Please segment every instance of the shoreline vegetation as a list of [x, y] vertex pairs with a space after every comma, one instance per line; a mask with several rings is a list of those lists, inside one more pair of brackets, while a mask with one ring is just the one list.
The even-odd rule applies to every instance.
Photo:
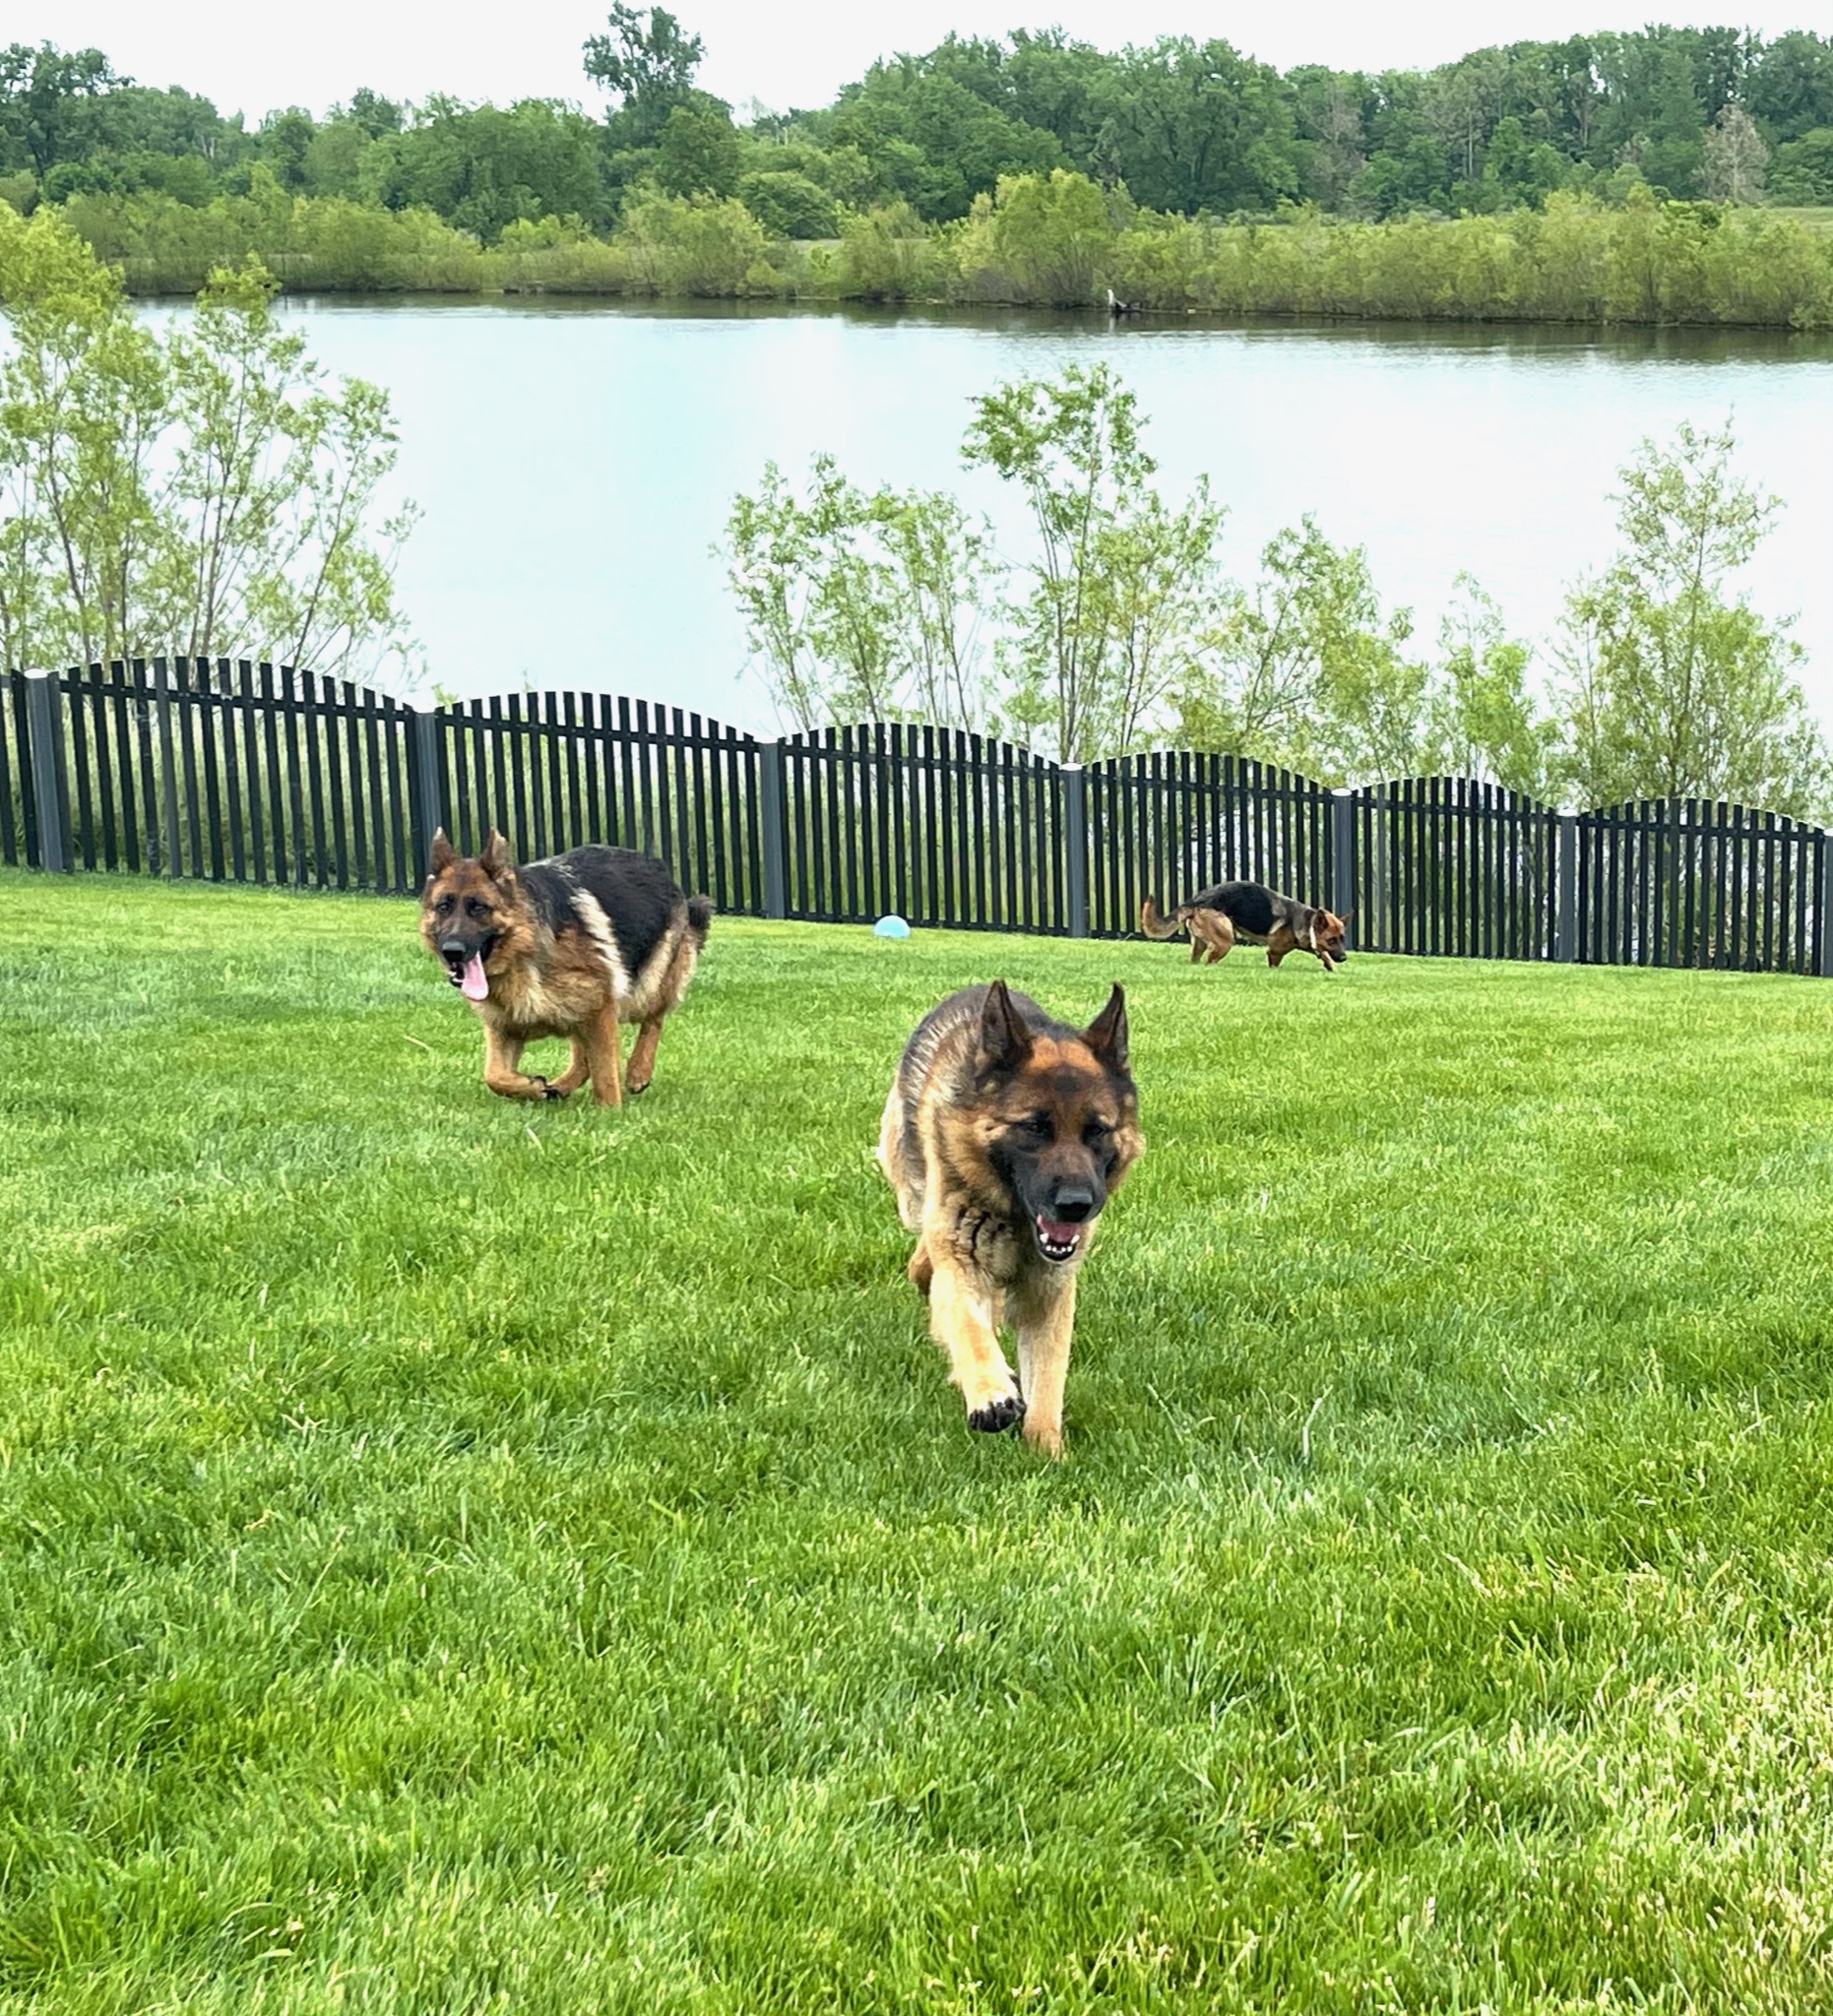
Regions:
[[1054, 30], [946, 38], [930, 51], [883, 56], [822, 107], [738, 109], [698, 87], [704, 40], [667, 9], [615, 3], [582, 49], [582, 73], [602, 113], [559, 96], [475, 105], [436, 92], [416, 105], [361, 88], [321, 114], [287, 105], [252, 122], [175, 85], [156, 89], [119, 74], [98, 48], [0, 47], [0, 204], [55, 212], [140, 295], [188, 294], [254, 256], [285, 290], [755, 299], [1101, 309], [1111, 295], [1139, 313], [1822, 330], [1833, 327], [1833, 36], [1666, 25], [1480, 48], [1430, 70], [1277, 69], [1220, 39], [1168, 35], [1107, 51]]
[[1349, 219], [1297, 204], [1263, 221], [1187, 218], [1145, 210], [1072, 170], [1003, 176], [958, 220], [930, 222], [901, 202], [843, 217], [837, 237], [815, 241], [773, 237], [737, 197], [635, 192], [610, 229], [594, 232], [576, 218], [511, 221], [490, 245], [421, 206], [396, 211], [344, 198], [294, 195], [257, 166], [251, 191], [190, 206], [162, 193], [76, 194], [57, 207], [70, 226], [143, 297], [196, 292], [213, 271], [257, 256], [285, 292], [580, 295], [1093, 309], [1112, 293], [1144, 314], [1285, 315], [1344, 319], [1833, 329], [1833, 210], [1781, 211], [1667, 199], [1639, 184], [1615, 207], [1593, 196], [1553, 191], [1540, 208], [1450, 218]]

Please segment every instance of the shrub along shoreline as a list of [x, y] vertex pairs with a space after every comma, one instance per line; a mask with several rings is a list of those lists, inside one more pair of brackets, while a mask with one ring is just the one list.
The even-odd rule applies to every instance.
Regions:
[[1560, 192], [1539, 207], [1492, 215], [1357, 221], [1298, 207], [1267, 220], [1185, 219], [1149, 211], [1072, 171], [1005, 177], [959, 221], [930, 225], [902, 204], [846, 217], [839, 239], [811, 243], [771, 237], [739, 200], [637, 193], [608, 237], [568, 219], [510, 224], [489, 247], [423, 209], [392, 211], [340, 198], [294, 197], [264, 177], [251, 195], [191, 206], [162, 195], [72, 196], [61, 214], [137, 295], [193, 293], [216, 268], [257, 254], [286, 291], [586, 295], [1065, 307], [1099, 305], [1108, 289], [1147, 312], [1425, 320], [1833, 329], [1833, 233], [1807, 215], [1665, 200], [1639, 186], [1620, 207]]

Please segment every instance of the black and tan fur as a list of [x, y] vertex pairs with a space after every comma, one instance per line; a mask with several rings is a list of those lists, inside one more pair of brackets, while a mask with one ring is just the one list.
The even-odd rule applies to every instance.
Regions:
[[1147, 937], [1162, 940], [1174, 936], [1180, 929], [1189, 931], [1192, 963], [1219, 963], [1237, 941], [1267, 946], [1269, 966], [1276, 969], [1290, 952], [1303, 949], [1318, 958], [1328, 976], [1346, 959], [1345, 936], [1349, 919], [1277, 893], [1265, 885], [1235, 881], [1217, 884], [1176, 907], [1168, 917], [1160, 914], [1151, 897], [1143, 902], [1139, 925]]
[[[883, 1112], [877, 1158], [896, 1193], [902, 1222], [918, 1235], [909, 1277], [929, 1297], [931, 1330], [946, 1352], [973, 1429], [998, 1430], [1022, 1419], [1025, 1438], [1049, 1457], [1061, 1454], [1063, 1395], [1073, 1328], [1078, 1276], [1101, 1209], [1143, 1149], [1129, 1065], [1124, 998], [1117, 984], [1096, 1022], [1082, 1032], [1053, 1021], [1036, 1002], [997, 981], [951, 994], [922, 1020], [905, 1049]], [[1018, 1374], [1015, 1380], [997, 1334], [1008, 1314], [1016, 1334]]]
[[[512, 865], [506, 841], [493, 828], [479, 856], [461, 858], [442, 829], [434, 835], [419, 922], [422, 940], [474, 1005], [485, 1032], [484, 1084], [500, 1096], [530, 1100], [559, 1100], [591, 1081], [599, 1103], [621, 1104], [622, 1084], [640, 1094], [651, 1081], [663, 1020], [681, 1000], [706, 938], [713, 908], [705, 897], [686, 898], [660, 861], [629, 850], [590, 845], [521, 868]], [[552, 1081], [521, 1071], [522, 1050], [534, 1039], [566, 1037], [571, 1052], [567, 1070]], [[626, 1072], [620, 1074], [620, 1023], [640, 1024]]]

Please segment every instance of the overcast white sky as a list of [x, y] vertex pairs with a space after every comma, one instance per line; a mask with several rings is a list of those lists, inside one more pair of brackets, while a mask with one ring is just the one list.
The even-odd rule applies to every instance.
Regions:
[[[1662, 5], [1660, 0], [1495, 0], [1479, 10], [1441, 0], [1383, 8], [1357, 0], [1289, 0], [1277, 8], [1235, 0], [1161, 0], [1119, 10], [1096, 0], [1043, 0], [1035, 10], [1009, 0], [891, 0], [889, 4], [760, 5], [754, 0], [680, 0], [675, 12], [707, 41], [703, 85], [741, 106], [754, 95], [776, 108], [821, 104], [880, 53], [930, 47], [951, 30], [984, 34], [1056, 22], [1074, 35], [1106, 47], [1167, 32], [1221, 36], [1280, 68], [1316, 60], [1347, 67], [1426, 66], [1481, 44], [1640, 25], [1650, 19], [1702, 26], [1740, 18], [1734, 6]], [[397, 0], [313, 0], [305, 8], [252, 6], [241, 0], [12, 0], [0, 25], [0, 38], [102, 48], [123, 72], [149, 85], [181, 84], [252, 118], [284, 103], [320, 110], [360, 85], [413, 99], [439, 90], [465, 97], [586, 96], [579, 47], [603, 22], [604, 8], [588, 0], [523, 0], [512, 8], [461, 0], [404, 6]], [[1796, 27], [1825, 28], [1825, 0], [1796, 0], [1785, 12], [1762, 10], [1742, 21], [1769, 35]]]

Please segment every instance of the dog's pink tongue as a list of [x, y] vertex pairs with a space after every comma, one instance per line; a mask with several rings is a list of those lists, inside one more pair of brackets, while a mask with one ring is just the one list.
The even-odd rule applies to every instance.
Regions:
[[461, 990], [466, 998], [474, 1002], [485, 1000], [488, 994], [488, 984], [480, 954], [473, 953], [467, 960], [462, 974]]
[[1078, 1241], [1083, 1228], [1080, 1224], [1069, 1222], [1056, 1222], [1041, 1217], [1039, 1221], [1040, 1228], [1046, 1239], [1056, 1244], [1072, 1244]]

